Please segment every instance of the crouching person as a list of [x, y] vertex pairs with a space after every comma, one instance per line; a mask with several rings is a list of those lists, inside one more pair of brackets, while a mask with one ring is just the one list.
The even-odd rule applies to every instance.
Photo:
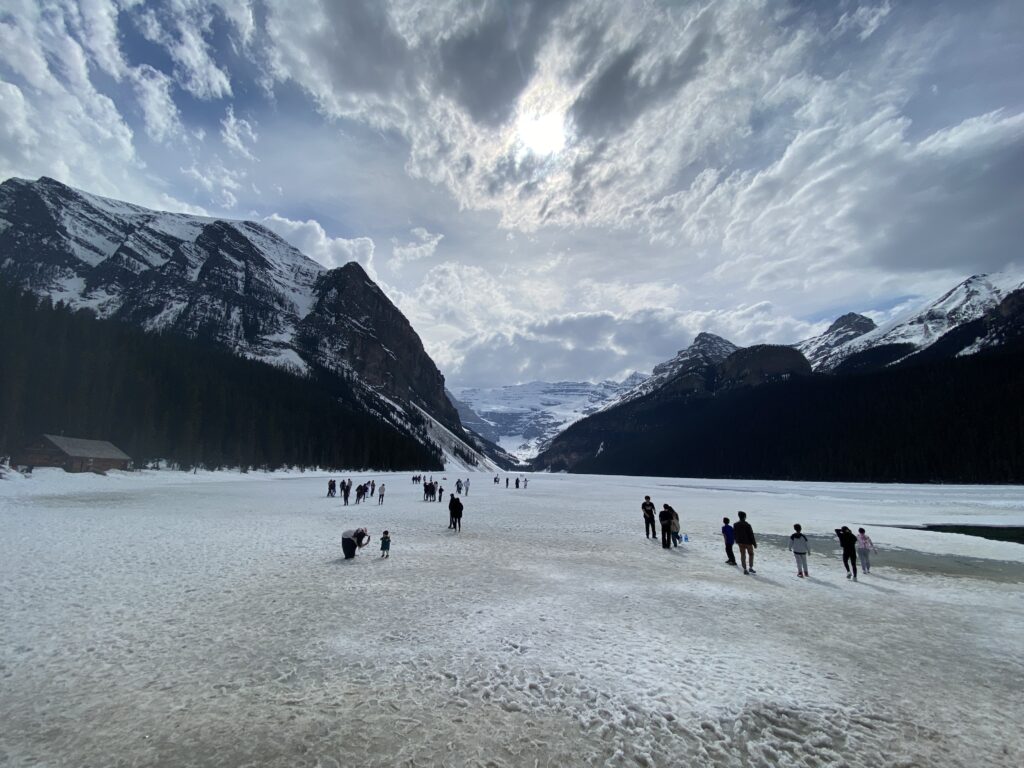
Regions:
[[370, 542], [370, 537], [365, 528], [359, 528], [352, 530], [348, 530], [342, 533], [342, 546], [344, 555], [344, 559], [354, 559], [357, 549], [364, 547]]

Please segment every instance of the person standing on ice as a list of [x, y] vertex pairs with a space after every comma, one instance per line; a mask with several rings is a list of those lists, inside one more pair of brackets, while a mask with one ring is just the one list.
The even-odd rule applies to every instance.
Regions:
[[659, 520], [661, 527], [661, 543], [663, 548], [667, 549], [671, 549], [671, 539], [672, 511], [668, 504], [664, 504], [663, 508], [659, 514]]
[[378, 497], [378, 506], [383, 504], [386, 486], [383, 482], [379, 488]]
[[456, 492], [459, 494], [463, 493], [462, 492], [462, 481], [461, 479], [457, 479], [456, 484]]
[[505, 486], [507, 490], [509, 486], [509, 479], [507, 476], [505, 479]]
[[645, 527], [645, 537], [648, 539], [653, 538], [657, 539], [657, 529], [655, 519], [655, 505], [651, 501], [650, 496], [645, 496], [644, 501], [641, 506]]
[[669, 505], [665, 505], [669, 510], [672, 516], [671, 525], [671, 539], [674, 547], [678, 547], [681, 540], [681, 526], [678, 513]]
[[[857, 580], [857, 556], [856, 549], [858, 538], [852, 532], [849, 527], [844, 525], [839, 529], [834, 529], [842, 548], [842, 557], [844, 566], [847, 572], [847, 578]], [[851, 564], [852, 566], [852, 576], [851, 573]]]
[[380, 544], [381, 558], [388, 558], [389, 554], [391, 541], [389, 531], [385, 530], [382, 535]]
[[730, 519], [724, 516], [723, 520], [722, 533], [724, 541], [727, 558], [726, 564], [737, 566], [733, 549], [735, 541], [734, 529], [730, 524]]
[[467, 495], [468, 497], [470, 485], [470, 480], [471, 479], [467, 478], [464, 484], [465, 495]]
[[877, 552], [870, 537], [866, 533], [864, 528], [859, 528], [857, 538], [857, 550], [860, 560], [862, 570], [865, 574], [870, 573], [870, 563], [869, 550], [872, 552]]
[[737, 513], [739, 521], [733, 526], [735, 541], [740, 551], [740, 559], [744, 574], [756, 574], [754, 567], [754, 550], [757, 546], [755, 537], [751, 526], [746, 520], [746, 514], [743, 510]]
[[452, 521], [452, 527], [457, 531], [461, 531], [461, 523], [464, 507], [459, 497], [452, 495], [449, 505], [449, 509]]
[[807, 556], [810, 552], [809, 542], [806, 536], [802, 534], [802, 528], [800, 524], [794, 524], [794, 534], [790, 535], [789, 548], [794, 554], [798, 568], [798, 578], [809, 577], [809, 573], [807, 565]]
[[342, 546], [345, 560], [352, 559], [355, 557], [357, 549], [364, 547], [369, 543], [370, 538], [365, 527], [351, 530], [347, 530], [342, 533]]
[[437, 502], [439, 503], [443, 502], [444, 491], [443, 486], [438, 485], [438, 491]]

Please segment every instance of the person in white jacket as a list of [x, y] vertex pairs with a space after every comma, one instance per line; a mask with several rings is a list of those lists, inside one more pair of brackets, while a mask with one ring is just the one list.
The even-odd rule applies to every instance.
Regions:
[[862, 572], [866, 574], [870, 572], [870, 565], [869, 550], [872, 552], [877, 552], [870, 537], [866, 533], [864, 528], [858, 528], [857, 545], [858, 555], [861, 562]]
[[798, 569], [798, 577], [809, 577], [809, 573], [807, 563], [807, 556], [810, 552], [809, 542], [806, 536], [802, 532], [802, 528], [800, 524], [794, 524], [794, 529], [795, 533], [791, 535], [789, 543], [789, 548], [794, 554]]

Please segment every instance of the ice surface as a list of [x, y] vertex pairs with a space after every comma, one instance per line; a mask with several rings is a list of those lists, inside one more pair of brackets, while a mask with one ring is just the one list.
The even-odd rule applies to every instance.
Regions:
[[[1024, 524], [1024, 489], [1015, 487], [881, 486], [532, 475], [527, 491], [493, 485], [490, 474], [473, 474], [461, 534], [448, 532], [446, 504], [427, 504], [407, 474], [334, 474], [388, 485], [385, 502], [346, 507], [325, 497], [327, 476], [150, 472], [94, 477], [38, 470], [32, 479], [0, 481], [0, 760], [4, 765], [347, 766], [638, 766], [1019, 766], [1021, 752], [1024, 546], [881, 525], [944, 522]], [[880, 549], [871, 575], [849, 584], [830, 544], [815, 537], [841, 524], [866, 526]], [[759, 536], [758, 576], [745, 577], [723, 563], [717, 521], [744, 508]], [[643, 537], [639, 505], [644, 493], [676, 507], [692, 542], [668, 553]], [[789, 554], [771, 542], [797, 520], [812, 534], [811, 582], [796, 579]], [[374, 542], [352, 562], [341, 561], [339, 534], [357, 524], [369, 527]], [[1010, 579], [965, 578], [971, 557], [1010, 567]], [[927, 573], [899, 563], [908, 551], [933, 552], [945, 570]], [[392, 531], [391, 559], [380, 562], [376, 544], [382, 528]], [[433, 475], [451, 489], [457, 475]]]

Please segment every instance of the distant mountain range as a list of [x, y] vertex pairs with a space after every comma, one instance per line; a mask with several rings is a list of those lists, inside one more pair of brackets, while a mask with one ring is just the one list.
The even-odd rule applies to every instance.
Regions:
[[126, 321], [150, 331], [172, 332], [307, 375], [343, 379], [369, 412], [418, 440], [449, 445], [462, 462], [492, 468], [472, 436], [464, 433], [458, 413], [445, 394], [444, 379], [406, 318], [355, 261], [328, 271], [260, 224], [161, 212], [83, 192], [44, 176], [36, 181], [12, 178], [0, 184], [0, 276], [11, 284], [78, 308], [89, 308], [101, 317]]
[[[533, 462], [536, 469], [623, 473], [798, 477], [827, 479], [1020, 480], [1024, 473], [1013, 428], [1002, 438], [992, 422], [1020, 421], [1019, 396], [1008, 397], [1006, 385], [1024, 366], [1024, 275], [1014, 272], [972, 276], [949, 291], [879, 327], [864, 315], [844, 314], [821, 335], [790, 346], [757, 345], [742, 349], [719, 337], [703, 333], [671, 360], [656, 367], [653, 376], [556, 436]], [[774, 428], [752, 447], [748, 438], [769, 422]], [[887, 451], [886, 444], [917, 453], [915, 460]], [[865, 457], [867, 435], [876, 438], [878, 454]], [[924, 444], [935, 431], [944, 432], [943, 445]], [[998, 363], [990, 363], [985, 353], [1005, 353]], [[968, 449], [956, 464], [948, 458]], [[988, 381], [986, 375], [1004, 376], [1003, 381]], [[984, 451], [977, 447], [992, 433]], [[931, 457], [937, 447], [946, 454]], [[995, 449], [998, 456], [981, 458]]]
[[645, 374], [635, 373], [622, 381], [582, 382], [538, 382], [489, 388], [457, 388], [450, 395], [465, 426], [496, 444], [521, 461], [533, 458], [560, 432], [576, 421], [618, 399], [648, 378]]

